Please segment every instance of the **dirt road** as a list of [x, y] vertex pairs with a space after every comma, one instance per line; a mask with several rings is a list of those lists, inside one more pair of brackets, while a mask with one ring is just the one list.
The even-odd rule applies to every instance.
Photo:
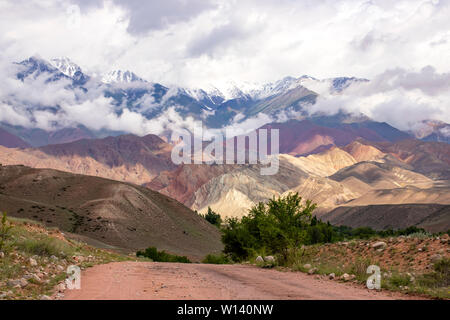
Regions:
[[64, 299], [111, 299], [115, 300], [128, 299], [136, 300], [147, 299], [185, 299], [189, 300], [206, 299], [370, 299], [410, 299], [410, 297], [384, 291], [380, 292], [375, 292], [353, 284], [345, 284], [325, 279], [321, 279], [298, 272], [283, 272], [242, 265], [215, 265], [139, 262], [121, 262], [97, 266], [85, 270], [82, 274], [80, 290], [66, 290]]

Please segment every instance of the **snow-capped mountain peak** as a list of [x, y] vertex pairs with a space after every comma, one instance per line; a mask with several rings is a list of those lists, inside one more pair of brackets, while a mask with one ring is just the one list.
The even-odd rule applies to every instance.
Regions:
[[50, 60], [54, 67], [55, 67], [61, 72], [67, 76], [73, 78], [76, 74], [78, 72], [82, 72], [80, 67], [76, 64], [66, 57], [57, 57], [59, 58], [54, 58]]
[[139, 77], [134, 73], [130, 71], [114, 70], [105, 75], [102, 79], [102, 82], [110, 84], [111, 83], [129, 83], [137, 81], [145, 82], [145, 80]]

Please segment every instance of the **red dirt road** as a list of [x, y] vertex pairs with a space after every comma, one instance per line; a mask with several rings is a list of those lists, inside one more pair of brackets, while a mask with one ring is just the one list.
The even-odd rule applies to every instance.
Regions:
[[94, 299], [131, 300], [186, 299], [184, 300], [216, 299], [266, 299], [270, 300], [285, 299], [411, 299], [411, 297], [385, 291], [379, 292], [372, 291], [356, 285], [340, 283], [326, 279], [321, 279], [298, 272], [284, 272], [241, 265], [216, 265], [140, 262], [121, 262], [95, 266], [82, 272], [81, 285], [81, 290], [66, 290], [64, 300], [90, 300]]

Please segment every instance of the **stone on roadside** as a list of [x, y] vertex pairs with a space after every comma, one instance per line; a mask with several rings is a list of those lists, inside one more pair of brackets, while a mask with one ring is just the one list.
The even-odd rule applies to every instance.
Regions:
[[30, 266], [37, 266], [37, 261], [35, 259], [31, 258], [29, 258], [29, 262]]
[[312, 265], [311, 267], [311, 264], [307, 264], [303, 265], [303, 268], [308, 270], [311, 269]]
[[264, 259], [260, 256], [259, 255], [256, 259], [256, 263], [263, 263], [264, 261]]
[[8, 287], [19, 288], [23, 288], [27, 286], [28, 285], [28, 281], [24, 278], [20, 278], [22, 279], [11, 280], [13, 279], [7, 281], [7, 285]]
[[381, 241], [380, 241], [378, 242], [377, 242], [373, 244], [372, 243], [372, 248], [377, 249], [382, 249], [386, 248], [387, 244], [385, 242]]
[[334, 280], [336, 276], [335, 277], [335, 273], [330, 273], [328, 276], [330, 280]]
[[274, 264], [272, 263], [275, 263], [275, 258], [272, 256], [265, 256], [264, 259], [266, 262]]
[[341, 279], [345, 281], [349, 281], [351, 278], [349, 274], [345, 273], [341, 276]]
[[64, 292], [65, 288], [66, 290], [66, 285], [63, 283], [59, 283], [56, 288], [58, 292]]
[[308, 274], [310, 275], [314, 274], [319, 270], [316, 268], [311, 268], [310, 270], [309, 268]]

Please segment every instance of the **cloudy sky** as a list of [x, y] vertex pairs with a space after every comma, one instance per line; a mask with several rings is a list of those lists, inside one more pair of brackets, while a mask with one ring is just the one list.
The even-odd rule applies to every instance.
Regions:
[[218, 86], [231, 80], [237, 83], [274, 81], [287, 76], [299, 76], [305, 74], [320, 78], [340, 76], [355, 76], [373, 80], [370, 85], [336, 99], [322, 99], [315, 108], [321, 110], [334, 110], [343, 106], [349, 109], [362, 111], [378, 120], [386, 121], [405, 130], [412, 122], [427, 118], [434, 118], [450, 122], [450, 0], [409, 0], [405, 1], [377, 0], [172, 0], [157, 1], [121, 0], [0, 0], [0, 57], [2, 62], [19, 61], [35, 54], [47, 59], [66, 55], [88, 72], [100, 74], [116, 69], [129, 69], [145, 79], [169, 85], [200, 87], [211, 83]]
[[295, 76], [306, 74], [321, 78], [340, 76], [354, 76], [372, 78], [390, 68], [401, 68], [418, 71], [431, 64], [437, 72], [448, 72], [450, 68], [450, 0], [415, 1], [319, 0], [175, 0], [153, 1], [127, 0], [0, 0], [0, 48], [5, 58], [18, 60], [37, 54], [45, 58], [67, 56], [89, 72], [103, 72], [113, 69], [130, 69], [148, 80], [181, 85], [199, 85], [230, 80], [241, 81], [273, 81], [288, 75]]

